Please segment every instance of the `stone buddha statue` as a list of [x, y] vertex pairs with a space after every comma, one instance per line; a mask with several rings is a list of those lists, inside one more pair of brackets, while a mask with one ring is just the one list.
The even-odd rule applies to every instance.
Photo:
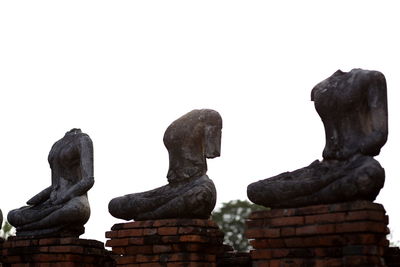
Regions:
[[130, 194], [112, 199], [109, 204], [109, 211], [111, 215], [117, 218], [128, 220], [149, 220], [171, 218], [196, 218], [207, 219], [210, 215], [216, 203], [216, 190], [213, 182], [206, 176], [207, 168], [206, 158], [214, 158], [220, 155], [222, 120], [218, 112], [207, 109], [201, 110], [194, 110], [181, 117], [172, 123], [165, 132], [163, 140], [169, 154], [169, 168], [167, 176], [169, 184], [149, 191], [138, 193]]
[[51, 149], [48, 158], [51, 170], [51, 185], [27, 201], [28, 206], [13, 210], [8, 213], [8, 220], [10, 224], [16, 227], [17, 232], [17, 236], [66, 236], [77, 237], [84, 232], [84, 225], [88, 220], [90, 216], [90, 208], [87, 195], [88, 190], [94, 185], [93, 168], [93, 146], [90, 137], [79, 129], [72, 129], [66, 133], [64, 137], [56, 142]]
[[385, 178], [384, 168], [373, 157], [379, 154], [381, 147], [386, 143], [388, 132], [387, 94], [385, 77], [381, 72], [358, 69], [354, 69], [349, 72], [336, 71], [333, 75], [316, 85], [311, 92], [311, 100], [314, 101], [316, 110], [320, 116], [324, 125], [326, 140], [322, 161], [317, 160], [307, 167], [290, 172], [286, 172], [273, 177], [250, 184], [247, 189], [248, 198], [253, 202], [268, 207], [294, 207], [318, 204], [325, 204], [358, 200], [374, 200], [383, 186]]

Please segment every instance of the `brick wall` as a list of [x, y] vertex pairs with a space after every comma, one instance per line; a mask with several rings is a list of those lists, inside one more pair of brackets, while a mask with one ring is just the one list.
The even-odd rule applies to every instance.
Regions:
[[53, 266], [64, 267], [85, 266], [83, 267], [113, 266], [113, 261], [108, 251], [104, 249], [104, 244], [98, 241], [75, 238], [31, 238], [11, 237], [3, 243], [1, 252], [3, 265], [5, 267], [26, 267], [30, 266], [45, 267]]
[[117, 266], [138, 266], [142, 267], [147, 266], [156, 267], [161, 266], [174, 267], [178, 266], [209, 267], [216, 266], [217, 259], [217, 255], [223, 253], [223, 234], [215, 223], [209, 220], [191, 219], [165, 219], [167, 220], [141, 221], [113, 225], [112, 231], [107, 232], [106, 237], [110, 239], [106, 242], [106, 246], [111, 247]]
[[345, 203], [326, 205], [320, 205], [287, 209], [275, 209], [267, 211], [259, 211], [252, 214], [247, 222], [247, 228], [246, 236], [251, 239], [250, 244], [255, 248], [251, 252], [253, 266], [366, 266], [385, 266], [384, 256], [385, 250], [388, 246], [388, 241], [385, 237], [388, 233], [388, 217], [382, 205], [366, 201], [357, 201]]

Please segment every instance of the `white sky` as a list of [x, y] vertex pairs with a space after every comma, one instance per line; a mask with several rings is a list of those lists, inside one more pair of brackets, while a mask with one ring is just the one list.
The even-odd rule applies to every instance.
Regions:
[[400, 106], [395, 99], [399, 99], [400, 75], [400, 41], [398, 31], [400, 23], [396, 1], [370, 1], [366, 0], [338, 1], [237, 1], [233, 0], [223, 1], [98, 1], [0, 1], [0, 110], [1, 118], [0, 139], [1, 183], [0, 206], [5, 216], [9, 210], [23, 206], [26, 201], [51, 183], [47, 156], [53, 143], [75, 126], [92, 136], [95, 152], [95, 184], [89, 193], [92, 214], [83, 237], [105, 241], [104, 232], [119, 221], [108, 214], [107, 206], [110, 199], [124, 194], [145, 191], [167, 183], [168, 155], [162, 141], [165, 129], [171, 122], [192, 109], [211, 108], [219, 111], [223, 118], [222, 156], [208, 161], [208, 174], [217, 186], [219, 204], [234, 199], [247, 199], [246, 188], [249, 183], [302, 167], [321, 157], [325, 141], [322, 123], [309, 97], [312, 87], [338, 69], [348, 71], [356, 67], [382, 71], [387, 79], [389, 103], [389, 139], [378, 159], [386, 171], [386, 183], [377, 200], [385, 205], [396, 240], [400, 240], [399, 187], [400, 170], [398, 164]]

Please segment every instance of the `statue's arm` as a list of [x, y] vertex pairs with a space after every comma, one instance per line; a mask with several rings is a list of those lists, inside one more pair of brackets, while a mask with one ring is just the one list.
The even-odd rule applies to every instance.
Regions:
[[52, 186], [49, 186], [49, 187], [43, 190], [39, 193], [37, 194], [27, 201], [27, 204], [30, 205], [37, 205], [41, 203], [42, 203], [48, 199], [49, 199], [52, 190]]
[[385, 78], [383, 74], [379, 72], [374, 72], [372, 76], [369, 84], [368, 95], [368, 105], [370, 109], [370, 123], [371, 135], [370, 137], [373, 144], [379, 144], [381, 148], [384, 145], [387, 139], [388, 131], [388, 118], [387, 95], [387, 91], [386, 82]]
[[82, 179], [75, 184], [66, 191], [63, 196], [56, 200], [53, 204], [59, 204], [64, 203], [69, 200], [77, 196], [85, 194], [94, 184], [93, 157], [93, 145], [91, 139], [86, 135], [81, 138], [79, 143], [80, 165], [81, 175]]

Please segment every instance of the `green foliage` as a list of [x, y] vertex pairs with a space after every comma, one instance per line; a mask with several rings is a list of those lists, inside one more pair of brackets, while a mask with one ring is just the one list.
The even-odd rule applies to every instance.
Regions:
[[6, 240], [10, 236], [14, 236], [15, 234], [15, 229], [12, 225], [7, 222], [9, 221], [4, 221], [2, 228], [0, 231], [0, 238], [2, 238]]
[[221, 208], [217, 211], [213, 212], [212, 218], [219, 226], [225, 235], [224, 239], [224, 243], [232, 246], [235, 250], [240, 251], [248, 251], [250, 248], [250, 246], [247, 239], [244, 235], [245, 229], [245, 221], [247, 218], [253, 211], [266, 209], [265, 207], [250, 203], [249, 201], [244, 200], [233, 200], [227, 203], [223, 203]]

